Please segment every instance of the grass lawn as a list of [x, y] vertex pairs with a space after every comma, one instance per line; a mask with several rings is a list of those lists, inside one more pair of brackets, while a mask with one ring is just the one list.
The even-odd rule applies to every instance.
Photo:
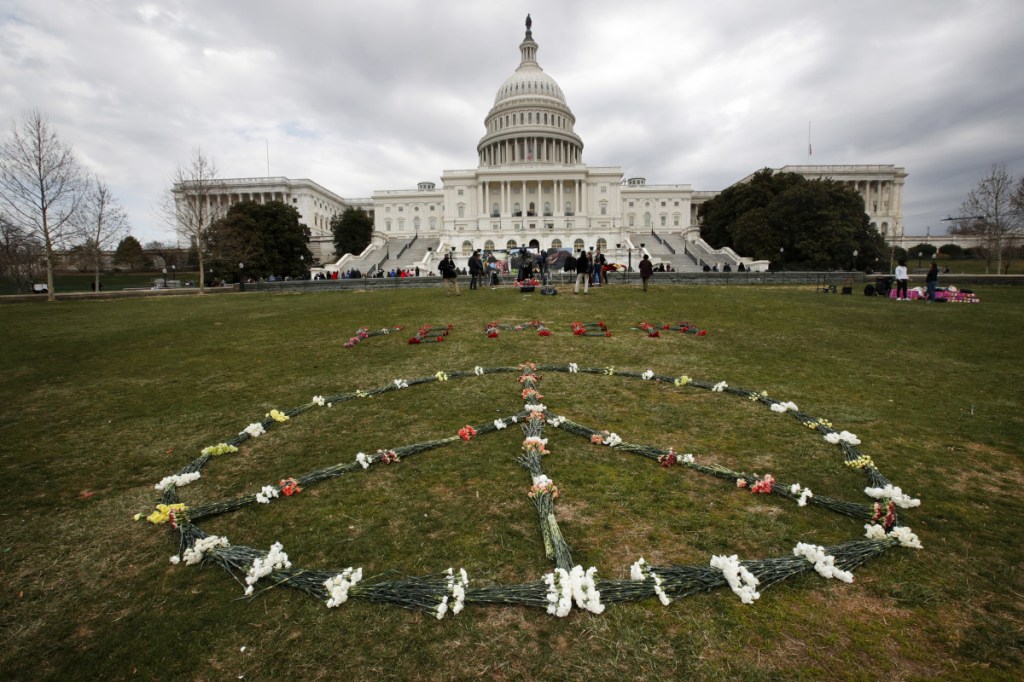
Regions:
[[[1024, 501], [1024, 366], [1020, 355], [1024, 288], [976, 287], [981, 305], [898, 303], [875, 298], [813, 294], [813, 287], [636, 287], [615, 286], [552, 298], [486, 289], [446, 299], [440, 289], [304, 294], [248, 294], [0, 306], [5, 351], [0, 366], [0, 457], [4, 505], [0, 511], [0, 677], [8, 679], [649, 679], [1017, 679], [1024, 660]], [[856, 569], [852, 585], [807, 574], [768, 589], [749, 607], [726, 588], [664, 605], [654, 599], [556, 618], [536, 609], [469, 604], [461, 614], [438, 621], [429, 614], [352, 599], [335, 610], [296, 590], [271, 589], [243, 599], [243, 587], [220, 568], [169, 564], [178, 542], [169, 527], [131, 521], [159, 499], [152, 485], [272, 410], [302, 406], [315, 395], [335, 395], [454, 370], [517, 365], [523, 362], [652, 371], [764, 391], [857, 435], [881, 472], [923, 503], [900, 517], [920, 537], [924, 550], [896, 548]], [[529, 582], [549, 571], [524, 469], [515, 464], [523, 434], [511, 428], [322, 483], [299, 494], [199, 522], [203, 530], [264, 551], [280, 540], [295, 565], [323, 570], [362, 565], [367, 581], [465, 568], [474, 584]], [[577, 562], [606, 578], [625, 578], [639, 556], [654, 564], [706, 565], [715, 553], [754, 559], [788, 555], [796, 543], [834, 544], [863, 536], [863, 522], [768, 496], [549, 430], [545, 470], [560, 486], [555, 514]], [[795, 420], [740, 397], [613, 376], [545, 372], [540, 386], [546, 406], [574, 420], [616, 432], [627, 441], [692, 452], [699, 461], [799, 482], [820, 494], [866, 504], [864, 476], [843, 465], [841, 452]], [[452, 436], [463, 425], [485, 423], [523, 407], [515, 374], [488, 375], [420, 386], [310, 411], [210, 462], [180, 496], [189, 505], [237, 497], [278, 481], [383, 448]], [[693, 323], [708, 330], [707, 337], [666, 333], [654, 340], [629, 328], [640, 321]], [[554, 330], [550, 338], [523, 331], [485, 338], [487, 321], [520, 322], [537, 318]], [[444, 343], [412, 346], [405, 341], [421, 323], [455, 325]], [[403, 332], [341, 347], [358, 327], [405, 326]], [[570, 321], [605, 320], [611, 338], [572, 337]]]

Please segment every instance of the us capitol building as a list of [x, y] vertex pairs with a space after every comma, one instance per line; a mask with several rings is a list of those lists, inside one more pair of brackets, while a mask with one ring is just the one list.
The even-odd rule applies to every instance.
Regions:
[[[705, 264], [731, 264], [734, 270], [740, 261], [753, 270], [767, 269], [768, 261], [753, 261], [728, 249], [713, 249], [700, 239], [696, 208], [719, 191], [696, 191], [688, 184], [652, 185], [642, 177], [624, 178], [621, 166], [595, 167], [583, 163], [583, 141], [574, 130], [576, 119], [559, 84], [540, 67], [528, 15], [518, 68], [501, 84], [484, 122], [486, 131], [477, 145], [477, 168], [442, 172], [440, 189], [432, 182], [420, 182], [415, 189], [375, 191], [371, 199], [345, 199], [307, 179], [269, 178], [224, 179], [216, 186], [213, 201], [221, 209], [239, 201], [282, 201], [296, 207], [312, 234], [310, 248], [325, 270], [413, 268], [436, 270], [438, 255], [452, 251], [461, 267], [475, 249], [498, 252], [523, 246], [547, 249], [601, 249], [611, 262], [637, 261], [646, 252], [654, 262], [670, 262], [677, 271], [698, 270]], [[902, 202], [905, 169], [891, 165], [801, 165], [780, 167], [779, 172], [794, 172], [810, 179], [829, 178], [849, 184], [864, 197], [866, 214], [888, 241], [903, 237]], [[366, 209], [374, 218], [372, 244], [361, 254], [334, 254], [330, 218], [350, 206]]]

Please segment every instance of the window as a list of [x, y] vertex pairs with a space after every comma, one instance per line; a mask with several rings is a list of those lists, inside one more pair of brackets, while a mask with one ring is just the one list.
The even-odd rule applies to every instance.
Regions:
[[578, 251], [583, 250], [585, 245], [583, 239], [574, 239], [573, 250]]
[[663, 213], [660, 217], [660, 226], [664, 227], [667, 223], [667, 216]]
[[419, 206], [415, 206], [414, 208], [414, 212], [418, 212], [419, 210]]
[[499, 216], [500, 214], [500, 207], [498, 202], [494, 202], [492, 205], [492, 209], [491, 213], [492, 217], [495, 216]]
[[574, 215], [573, 210], [572, 202], [570, 201], [566, 201], [565, 204], [565, 215]]
[[436, 217], [431, 216], [433, 217], [430, 217], [429, 222], [430, 230], [433, 231], [437, 229], [437, 221]]
[[562, 243], [560, 239], [553, 239], [551, 243], [551, 248], [555, 249], [559, 249], [562, 248]]
[[461, 218], [465, 217], [465, 204], [460, 203], [457, 207], [457, 215], [460, 219]]
[[385, 223], [386, 229], [386, 231], [391, 231], [392, 229], [392, 223], [391, 219], [387, 219]]
[[607, 193], [607, 185], [601, 185], [600, 188], [600, 193], [605, 194]]
[[515, 202], [513, 205], [513, 216], [520, 216], [522, 215], [521, 210], [521, 206], [519, 202]]
[[631, 213], [631, 214], [628, 215], [628, 226], [630, 227], [634, 227], [635, 225], [635, 215]]
[[603, 251], [607, 251], [607, 241], [603, 238], [599, 238], [596, 243], [597, 248]]
[[679, 201], [675, 201], [674, 204], [675, 207], [678, 207], [679, 205]]
[[388, 212], [392, 211], [391, 210], [391, 206], [389, 205], [385, 207], [385, 211]]
[[680, 227], [680, 216], [677, 212], [676, 214], [673, 214], [673, 225], [678, 227], [679, 225]]
[[550, 216], [552, 215], [551, 208], [551, 203], [549, 202], [545, 202], [544, 205], [544, 215], [546, 216]]
[[418, 233], [421, 223], [419, 216], [415, 217], [413, 222], [414, 228], [414, 230]]
[[661, 201], [661, 206], [664, 207], [666, 206], [666, 202], [665, 201]]
[[457, 191], [458, 196], [463, 196], [464, 192], [465, 191], [461, 188], [460, 187]]
[[461, 251], [463, 256], [471, 256], [473, 252], [473, 246], [471, 241], [466, 240], [462, 244]]
[[399, 212], [404, 212], [404, 208], [403, 206], [399, 206], [398, 209]]
[[648, 212], [644, 214], [644, 226], [647, 227], [651, 227], [652, 225], [652, 219], [651, 214]]
[[429, 208], [430, 211], [433, 212], [435, 208], [434, 205], [430, 205]]
[[629, 201], [628, 204], [629, 207], [633, 207], [634, 206], [634, 202], [633, 201]]
[[567, 221], [566, 224], [566, 229], [571, 230], [573, 227], [573, 222], [571, 221]]
[[600, 215], [607, 215], [607, 210], [608, 206], [607, 202], [602, 201], [600, 205]]
[[532, 124], [533, 122], [533, 115], [531, 111], [529, 114], [528, 112], [528, 123]]
[[398, 231], [401, 231], [400, 232], [404, 230], [404, 219], [400, 218], [397, 223]]
[[494, 242], [491, 240], [486, 240], [484, 244], [484, 250], [487, 251], [493, 251], [495, 247]]
[[517, 244], [515, 239], [509, 239], [505, 247], [509, 250], [513, 250], [517, 248]]

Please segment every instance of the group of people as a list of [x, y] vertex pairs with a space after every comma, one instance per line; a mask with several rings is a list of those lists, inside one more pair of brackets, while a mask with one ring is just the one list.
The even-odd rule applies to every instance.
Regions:
[[[725, 262], [720, 270], [717, 263], [709, 266], [706, 262], [702, 268], [703, 272], [731, 272], [733, 267], [727, 262]], [[737, 269], [738, 272], [745, 272], [746, 270], [743, 262], [739, 262]]]
[[[896, 301], [909, 301], [908, 292], [909, 275], [905, 257], [898, 260], [898, 265], [895, 269], [894, 275], [896, 283]], [[936, 262], [932, 261], [931, 266], [925, 276], [927, 295], [927, 302], [934, 302], [936, 299], [935, 295], [937, 287], [938, 275], [938, 266]]]

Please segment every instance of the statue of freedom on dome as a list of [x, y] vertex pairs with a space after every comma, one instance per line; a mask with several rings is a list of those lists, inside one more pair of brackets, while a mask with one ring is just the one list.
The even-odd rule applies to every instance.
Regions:
[[530, 31], [532, 27], [532, 20], [530, 15], [529, 12], [526, 18], [525, 24], [527, 31]]

